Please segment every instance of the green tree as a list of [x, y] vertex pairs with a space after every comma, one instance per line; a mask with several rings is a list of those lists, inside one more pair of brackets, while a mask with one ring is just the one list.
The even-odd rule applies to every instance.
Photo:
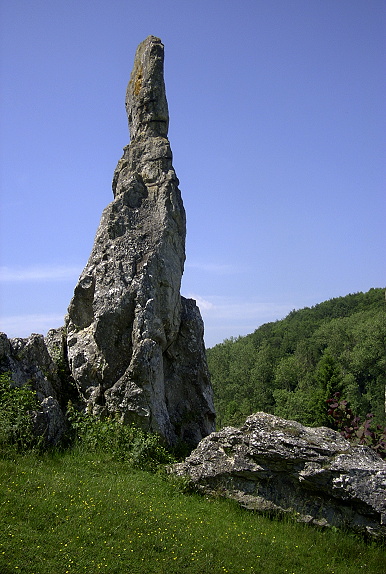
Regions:
[[263, 325], [245, 337], [232, 338], [208, 350], [208, 363], [212, 378], [219, 427], [259, 410], [272, 412], [310, 424], [326, 424], [325, 400], [337, 391], [353, 405], [357, 414], [363, 417], [370, 411], [374, 413], [376, 422], [381, 425], [385, 420], [386, 354], [386, 314], [384, 289], [372, 289], [367, 293], [357, 293], [329, 300], [313, 307], [291, 312], [285, 319]]

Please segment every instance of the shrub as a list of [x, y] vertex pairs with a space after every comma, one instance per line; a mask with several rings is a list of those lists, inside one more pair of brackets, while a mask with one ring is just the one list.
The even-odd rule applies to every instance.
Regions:
[[23, 452], [40, 444], [42, 438], [35, 435], [33, 422], [31, 414], [39, 405], [35, 392], [26, 385], [19, 387], [12, 386], [12, 381], [8, 372], [0, 375], [0, 447], [3, 454], [12, 451]]
[[77, 411], [69, 401], [67, 415], [71, 427], [73, 439], [80, 447], [90, 452], [102, 451], [109, 454], [113, 460], [126, 461], [134, 467], [146, 470], [155, 471], [162, 464], [172, 463], [174, 459], [162, 444], [159, 435], [152, 433], [148, 433], [134, 425], [123, 425], [118, 418], [110, 418], [100, 419], [90, 414]]

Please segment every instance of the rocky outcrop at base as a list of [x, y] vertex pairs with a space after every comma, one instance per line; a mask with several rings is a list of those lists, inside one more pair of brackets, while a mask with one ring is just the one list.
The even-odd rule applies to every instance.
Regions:
[[258, 511], [278, 514], [289, 513], [301, 521], [320, 526], [331, 526], [347, 528], [376, 537], [386, 538], [386, 463], [372, 450], [363, 446], [353, 446], [337, 432], [324, 427], [312, 428], [265, 413], [257, 413], [249, 417], [241, 428], [227, 427], [206, 437], [183, 463], [174, 465], [172, 471], [177, 474], [187, 476], [204, 492], [221, 494], [236, 500], [244, 507]]

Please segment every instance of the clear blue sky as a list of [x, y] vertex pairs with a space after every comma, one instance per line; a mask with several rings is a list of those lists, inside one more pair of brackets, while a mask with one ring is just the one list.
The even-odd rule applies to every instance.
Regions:
[[61, 325], [78, 277], [89, 255], [102, 210], [112, 199], [111, 184], [114, 168], [129, 138], [124, 100], [137, 44], [150, 34], [160, 37], [165, 45], [165, 74], [170, 116], [169, 136], [188, 220], [187, 258], [181, 293], [197, 299], [205, 321], [206, 342], [209, 347], [228, 337], [249, 333], [261, 324], [284, 317], [290, 310], [313, 305], [330, 298], [386, 285], [385, 249], [386, 245], [386, 152], [385, 67], [386, 6], [385, 0], [143, 0], [0, 0], [1, 102], [0, 328], [10, 336], [25, 336]]

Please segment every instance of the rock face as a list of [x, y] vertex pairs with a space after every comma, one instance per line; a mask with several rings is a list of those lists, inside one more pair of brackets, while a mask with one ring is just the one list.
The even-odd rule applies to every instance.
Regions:
[[160, 433], [170, 445], [182, 440], [193, 447], [205, 436], [214, 430], [215, 413], [203, 337], [203, 323], [195, 301], [181, 297], [180, 286], [184, 266], [186, 225], [184, 209], [176, 175], [172, 165], [172, 154], [167, 136], [169, 120], [163, 73], [164, 54], [161, 40], [151, 36], [139, 45], [126, 95], [126, 104], [131, 140], [118, 164], [113, 177], [113, 200], [103, 212], [90, 258], [78, 281], [68, 311], [65, 328], [50, 331], [47, 336], [33, 335], [26, 339], [8, 339], [4, 333], [0, 337], [0, 372], [9, 371], [16, 386], [30, 383], [37, 392], [43, 408], [34, 416], [36, 428], [45, 433], [50, 442], [58, 442], [64, 431], [64, 412], [69, 398], [83, 402], [96, 416], [118, 414], [123, 422], [136, 422], [146, 429]]
[[161, 433], [171, 445], [181, 439], [195, 446], [201, 438], [213, 431], [215, 414], [203, 340], [203, 323], [195, 302], [181, 297], [180, 287], [185, 257], [185, 213], [176, 175], [172, 165], [172, 154], [167, 136], [169, 119], [163, 74], [163, 45], [158, 38], [151, 36], [139, 45], [126, 95], [126, 104], [131, 140], [117, 166], [113, 180], [114, 200], [104, 210], [89, 260], [78, 281], [66, 320], [68, 357], [70, 369], [80, 394], [88, 404], [88, 408], [97, 415], [119, 413], [122, 420], [139, 422], [144, 428]]
[[35, 428], [38, 434], [45, 436], [48, 443], [55, 444], [60, 440], [67, 428], [64, 412], [69, 399], [74, 398], [74, 388], [71, 384], [66, 363], [66, 352], [64, 332], [63, 328], [49, 331], [46, 337], [34, 333], [29, 338], [20, 338], [8, 339], [4, 333], [0, 333], [0, 372], [9, 372], [15, 386], [30, 385], [36, 392], [37, 397], [41, 404], [41, 410], [33, 413]]
[[312, 428], [265, 413], [258, 413], [249, 417], [240, 429], [229, 427], [213, 433], [204, 439], [185, 461], [173, 466], [173, 472], [179, 475], [188, 475], [202, 491], [220, 493], [237, 500], [245, 508], [272, 513], [294, 513], [299, 520], [322, 526], [333, 526], [349, 528], [378, 537], [386, 537], [386, 464], [371, 449], [361, 446], [354, 447], [338, 433], [328, 428]]

